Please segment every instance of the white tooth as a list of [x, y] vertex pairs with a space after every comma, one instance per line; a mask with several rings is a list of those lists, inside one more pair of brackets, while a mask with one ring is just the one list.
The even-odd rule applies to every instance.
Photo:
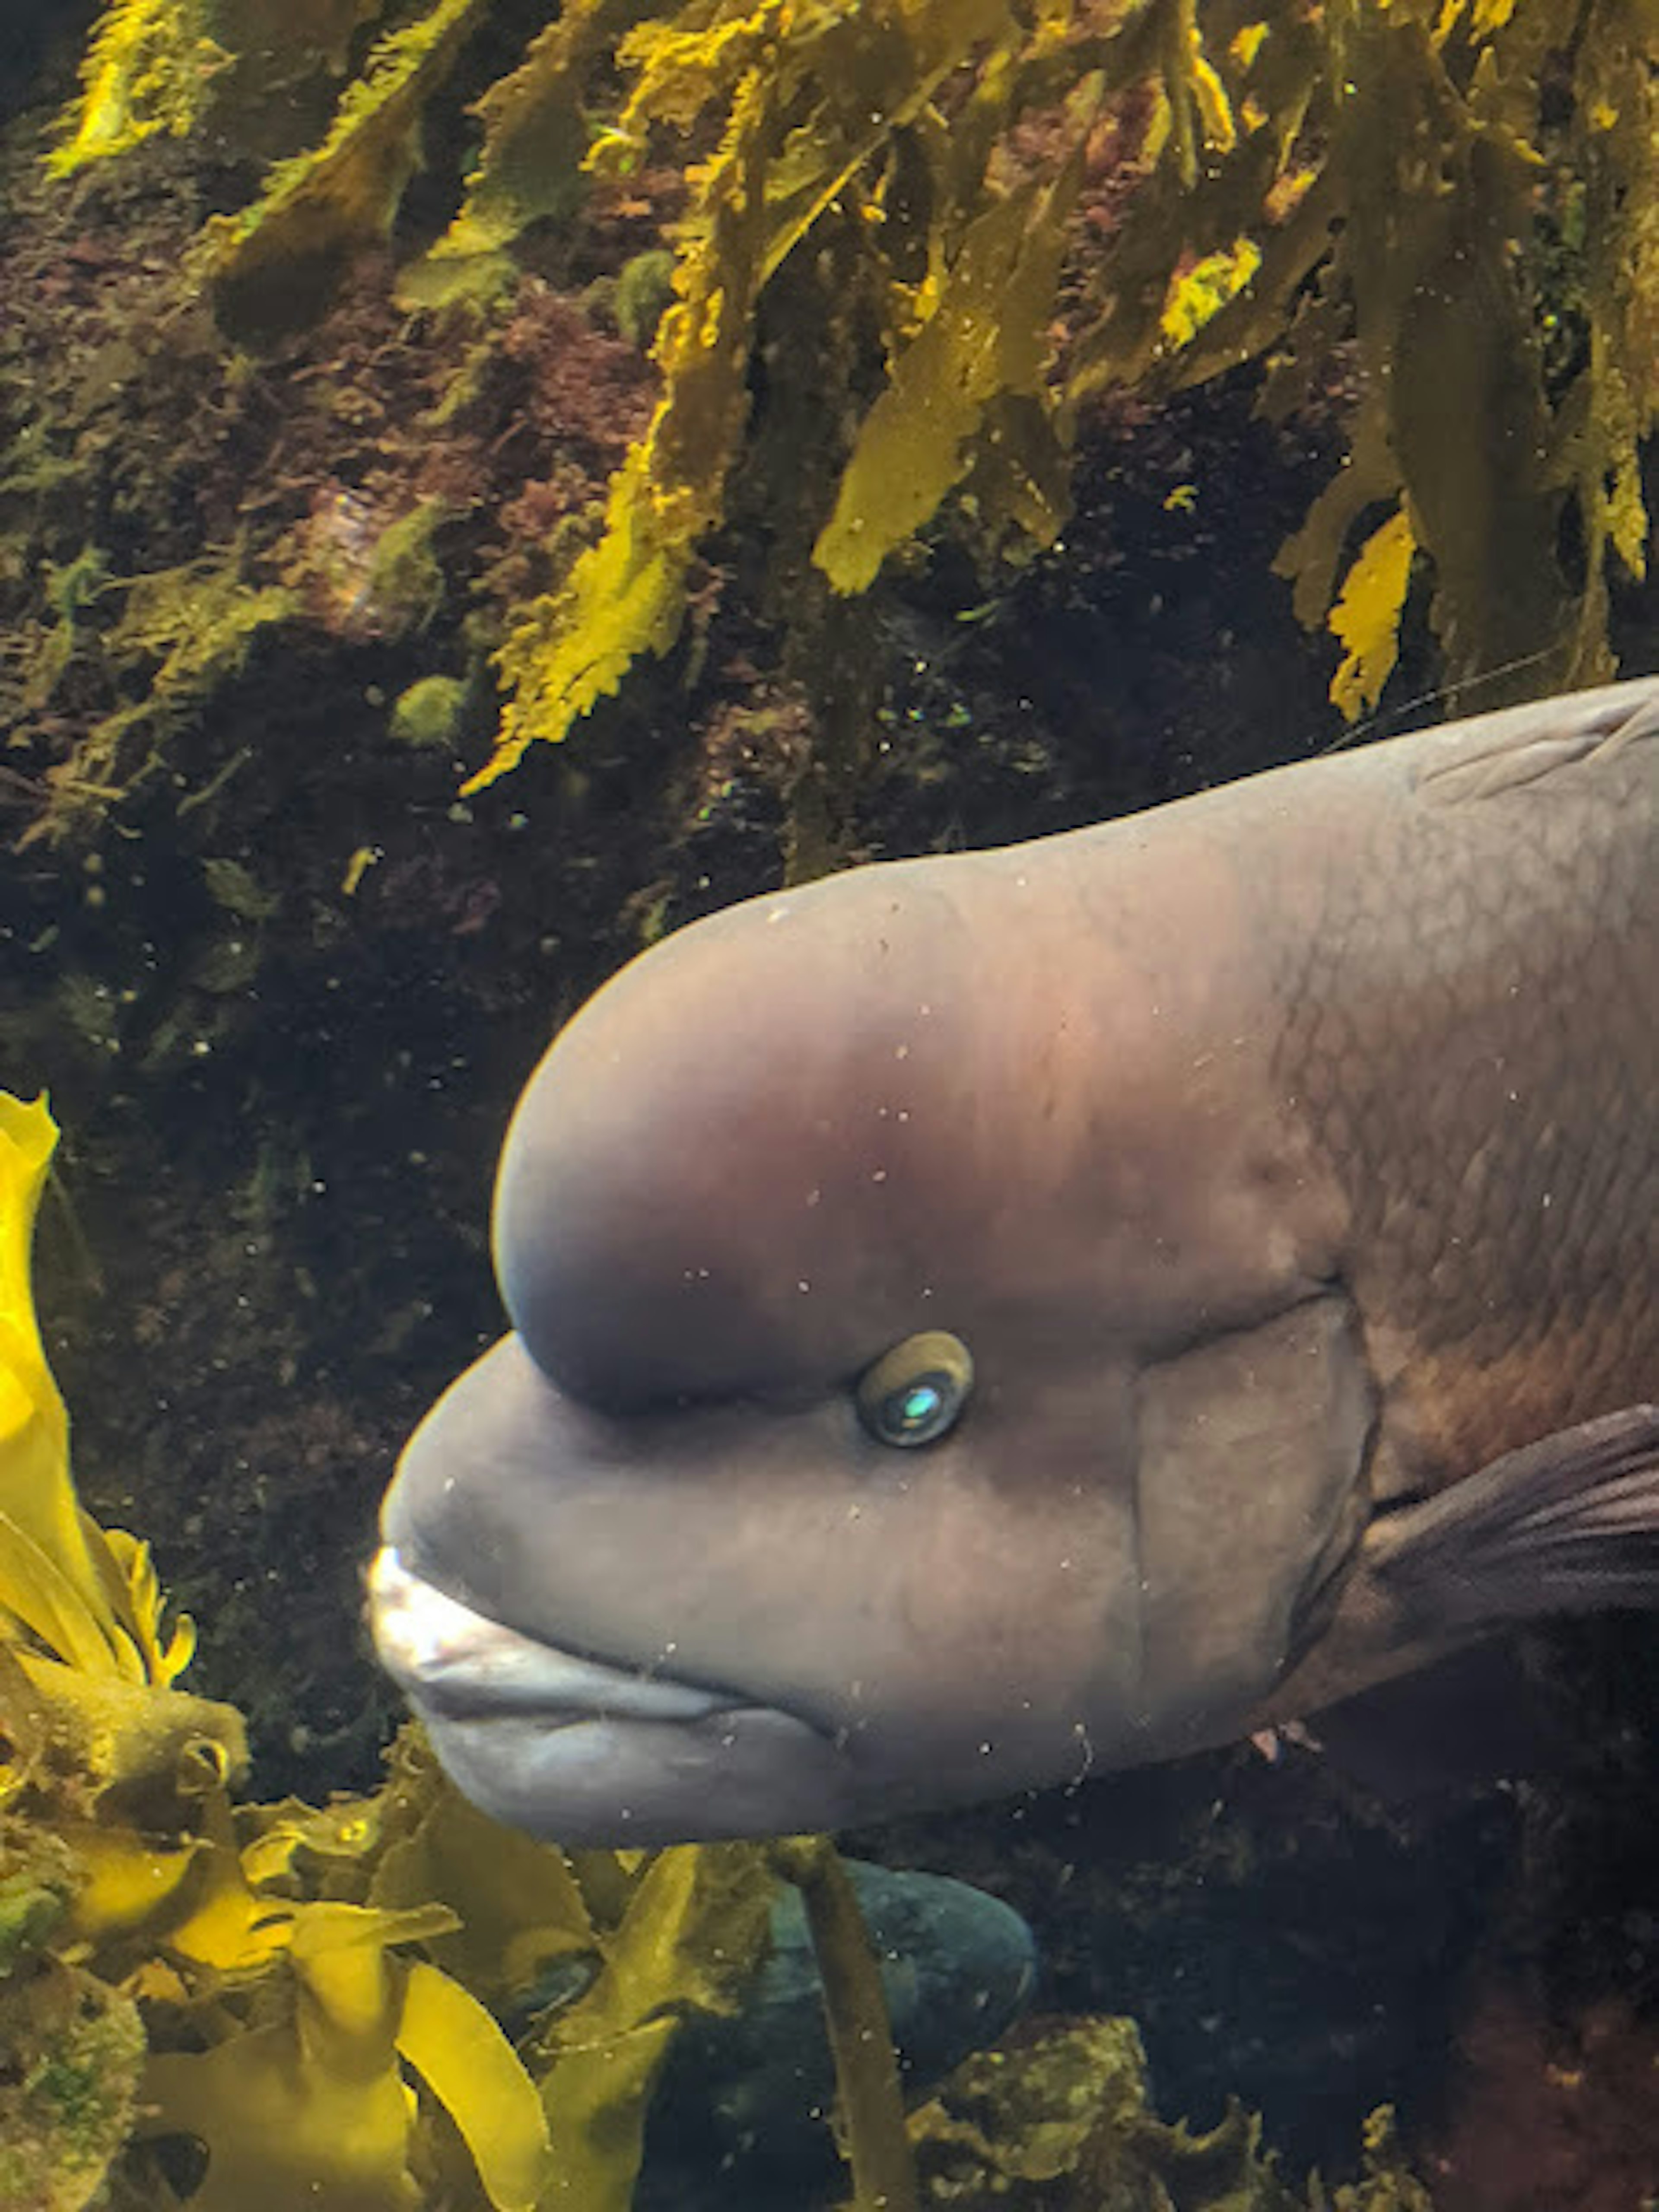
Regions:
[[474, 1694], [484, 1704], [665, 1719], [696, 1718], [732, 1702], [708, 1692], [636, 1674], [562, 1652], [477, 1613], [404, 1568], [393, 1547], [379, 1551], [368, 1575], [372, 1630], [383, 1662], [416, 1692]]

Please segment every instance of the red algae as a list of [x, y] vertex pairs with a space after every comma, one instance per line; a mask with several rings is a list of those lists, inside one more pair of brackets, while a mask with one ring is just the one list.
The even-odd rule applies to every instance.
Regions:
[[1504, 1980], [1482, 1992], [1464, 2034], [1462, 2077], [1446, 2121], [1425, 2161], [1438, 2212], [1644, 2212], [1659, 2186], [1659, 2025], [1641, 2020], [1625, 2001], [1613, 1996], [1590, 2002], [1568, 2020], [1554, 2023], [1520, 1984]]

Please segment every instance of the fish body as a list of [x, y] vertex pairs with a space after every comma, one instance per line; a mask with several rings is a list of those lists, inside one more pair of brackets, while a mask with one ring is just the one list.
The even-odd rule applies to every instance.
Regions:
[[1314, 1710], [1529, 1613], [1659, 1597], [1659, 681], [1646, 680], [1476, 719], [1268, 774], [1102, 826], [1002, 849], [870, 866], [696, 923], [625, 968], [556, 1039], [517, 1107], [496, 1187], [495, 1256], [513, 1330], [443, 1396], [410, 1442], [385, 1505], [370, 1605], [377, 1641], [461, 1785], [497, 1814], [575, 1844], [818, 1829], [1176, 1755]]

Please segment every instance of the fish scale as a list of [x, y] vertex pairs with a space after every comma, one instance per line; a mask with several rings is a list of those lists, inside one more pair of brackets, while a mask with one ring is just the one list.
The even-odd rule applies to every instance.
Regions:
[[[1351, 1273], [1362, 1314], [1395, 1343], [1388, 1383], [1417, 1439], [1403, 1474], [1408, 1487], [1433, 1486], [1464, 1471], [1472, 1432], [1486, 1452], [1525, 1442], [1546, 1391], [1556, 1419], [1583, 1419], [1651, 1393], [1659, 1379], [1659, 1321], [1652, 1286], [1659, 1259], [1659, 834], [1656, 834], [1659, 726], [1609, 762], [1590, 757], [1498, 794], [1437, 803], [1432, 779], [1379, 818], [1358, 864], [1329, 871], [1316, 927], [1297, 946], [1279, 991], [1288, 1012], [1274, 1069], [1306, 1113], [1352, 1205]], [[1376, 1081], [1379, 1065], [1401, 1071], [1397, 1084]]]

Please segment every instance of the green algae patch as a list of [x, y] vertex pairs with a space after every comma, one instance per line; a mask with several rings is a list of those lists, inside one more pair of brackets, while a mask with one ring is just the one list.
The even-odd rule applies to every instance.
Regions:
[[12, 1975], [0, 1988], [0, 2046], [6, 2053], [5, 2079], [0, 2082], [0, 2200], [16, 2212], [79, 2212], [101, 2200], [107, 2173], [133, 2126], [145, 2047], [144, 2033], [135, 2002], [92, 1974], [41, 1951], [30, 1973]]
[[673, 295], [673, 257], [666, 249], [654, 248], [633, 257], [618, 274], [613, 295], [613, 312], [618, 327], [628, 341], [643, 351], [648, 350]]
[[1184, 2212], [1307, 2212], [1261, 2150], [1260, 2123], [1235, 2105], [1216, 2129], [1202, 2135], [1161, 2123], [1152, 2109], [1145, 2051], [1133, 2021], [1104, 2018], [1042, 2023], [958, 2068], [937, 2096], [912, 2116], [911, 2125], [926, 2199], [979, 2211], [997, 2204], [1014, 2212], [1075, 2212], [1103, 2204], [1159, 2212], [1178, 2204]]
[[157, 765], [170, 736], [195, 719], [222, 687], [240, 675], [258, 641], [296, 613], [295, 595], [282, 586], [254, 584], [242, 576], [240, 549], [172, 568], [110, 582], [106, 589], [120, 602], [120, 612], [98, 638], [95, 651], [114, 678], [137, 695], [99, 719], [54, 777], [61, 801], [60, 827], [85, 800], [99, 803], [118, 794]]
[[419, 502], [410, 513], [386, 526], [375, 541], [368, 564], [365, 586], [367, 599], [381, 611], [380, 623], [383, 634], [402, 635], [423, 631], [441, 611], [446, 597], [445, 574], [433, 547], [434, 535], [447, 518], [448, 507], [442, 500], [430, 499]]
[[388, 720], [389, 734], [398, 742], [417, 750], [453, 750], [465, 731], [472, 688], [463, 679], [436, 674], [419, 679], [404, 690], [394, 702]]

